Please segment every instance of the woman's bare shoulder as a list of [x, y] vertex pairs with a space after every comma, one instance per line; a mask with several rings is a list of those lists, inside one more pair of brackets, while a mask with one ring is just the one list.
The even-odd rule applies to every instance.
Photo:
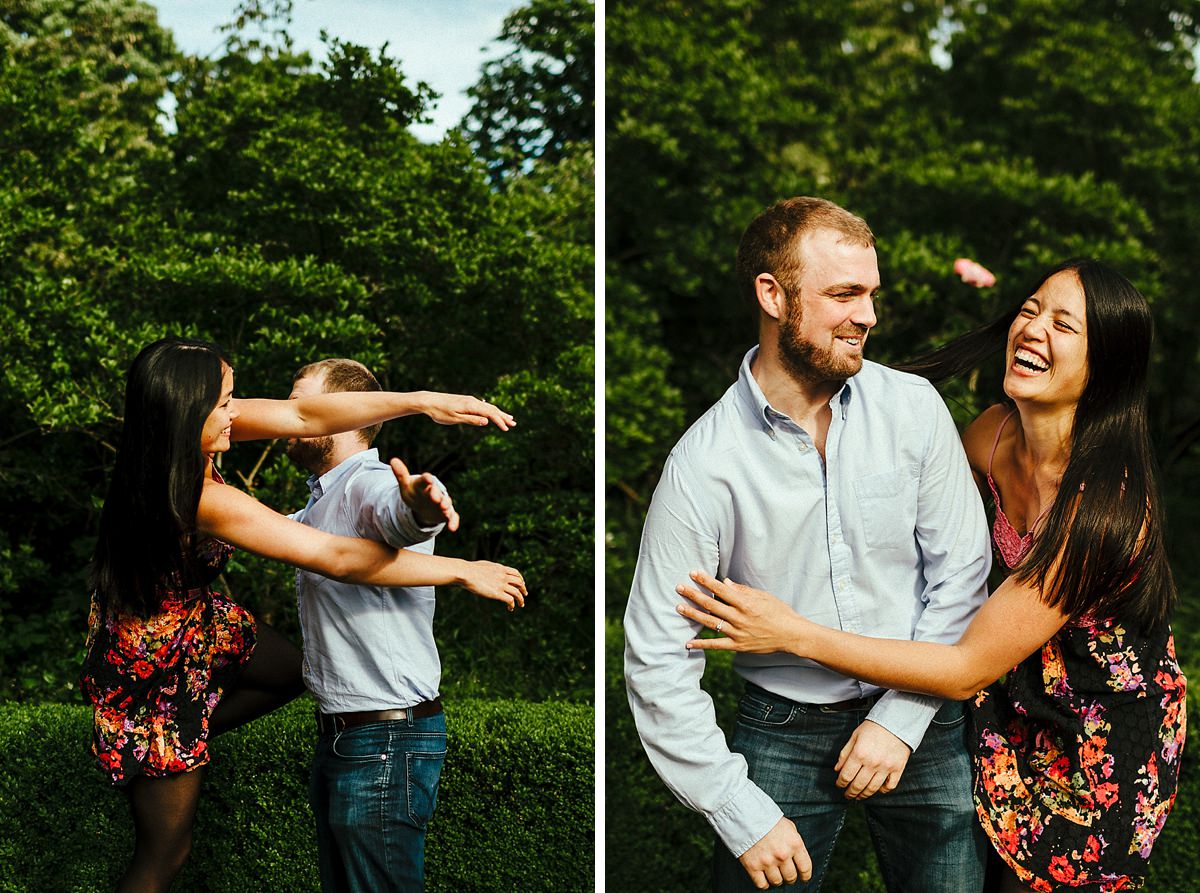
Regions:
[[994, 404], [985, 410], [971, 422], [963, 432], [962, 438], [963, 446], [972, 470], [982, 476], [987, 474], [993, 446], [998, 430], [1010, 413], [1012, 407], [1002, 404]]

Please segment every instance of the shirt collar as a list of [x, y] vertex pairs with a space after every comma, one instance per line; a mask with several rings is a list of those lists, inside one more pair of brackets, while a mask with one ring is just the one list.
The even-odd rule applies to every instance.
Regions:
[[378, 452], [376, 448], [362, 450], [347, 458], [322, 476], [311, 475], [306, 482], [313, 496], [319, 498], [337, 481], [346, 475], [354, 468], [367, 461], [378, 461]]
[[[788, 416], [772, 407], [763, 393], [751, 370], [752, 364], [759, 351], [759, 346], [755, 345], [747, 351], [742, 361], [736, 386], [743, 407], [749, 410], [757, 422], [765, 426], [765, 430], [771, 430], [777, 425], [784, 423], [794, 424]], [[857, 375], [846, 380], [829, 402], [831, 408], [839, 407], [842, 419], [845, 420], [854, 389], [858, 386], [855, 382]]]

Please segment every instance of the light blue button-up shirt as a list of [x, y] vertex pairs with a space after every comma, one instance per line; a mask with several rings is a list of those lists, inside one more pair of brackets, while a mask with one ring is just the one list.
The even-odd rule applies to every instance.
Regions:
[[[982, 505], [951, 417], [936, 390], [923, 379], [869, 362], [833, 396], [824, 464], [809, 433], [768, 403], [750, 369], [757, 347], [744, 358], [736, 384], [689, 429], [670, 454], [647, 515], [625, 621], [625, 666], [629, 700], [643, 744], [658, 774], [685, 804], [705, 815], [732, 853], [741, 855], [774, 827], [783, 812], [749, 777], [743, 756], [731, 752], [715, 720], [711, 699], [699, 685], [706, 657], [683, 647], [700, 627], [677, 613], [677, 587], [694, 568], [772, 592], [816, 623], [868, 636], [956, 643], [983, 600], [991, 560]], [[805, 703], [830, 703], [871, 695], [880, 689], [787, 654], [737, 654], [733, 666], [747, 680], [780, 696]], [[868, 715], [916, 750], [940, 700], [889, 690]]]
[[[305, 570], [296, 571], [297, 596], [304, 643], [303, 679], [325, 713], [404, 708], [438, 696], [441, 669], [433, 633], [435, 601], [433, 586], [390, 588], [339, 582]], [[433, 554], [435, 536], [444, 525], [423, 529], [401, 497], [392, 469], [378, 459], [378, 450], [368, 449], [351, 456], [324, 475], [307, 479], [312, 496], [303, 510], [291, 516], [294, 520], [336, 535], [366, 538], [395, 547]]]

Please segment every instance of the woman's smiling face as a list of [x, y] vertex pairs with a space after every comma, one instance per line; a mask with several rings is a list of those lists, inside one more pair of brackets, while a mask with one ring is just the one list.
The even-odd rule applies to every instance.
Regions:
[[1067, 270], [1055, 274], [1045, 281], [1035, 294], [1025, 301], [1009, 329], [1006, 354], [1005, 393], [1018, 402], [1023, 400], [1043, 404], [1077, 404], [1088, 381], [1088, 360], [1085, 299], [1082, 286], [1075, 272]]
[[233, 403], [233, 389], [234, 379], [232, 367], [224, 366], [221, 393], [216, 405], [207, 418], [202, 430], [201, 441], [201, 449], [204, 454], [210, 454], [227, 451], [230, 446], [230, 431], [232, 423], [238, 415]]

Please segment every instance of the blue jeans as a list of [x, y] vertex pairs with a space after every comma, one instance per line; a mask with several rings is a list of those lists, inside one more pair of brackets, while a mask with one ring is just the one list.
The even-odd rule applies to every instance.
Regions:
[[[888, 893], [976, 893], [982, 888], [986, 843], [977, 821], [972, 796], [972, 769], [965, 738], [967, 728], [963, 703], [947, 702], [934, 718], [919, 748], [911, 755], [896, 791], [878, 793], [864, 801], [868, 825]], [[746, 756], [750, 776], [796, 825], [814, 865], [812, 879], [782, 888], [818, 892], [850, 802], [836, 785], [835, 765], [840, 752], [852, 733], [866, 718], [869, 708], [834, 712], [784, 699], [749, 684], [741, 700], [731, 749]], [[719, 840], [714, 853], [714, 893], [755, 890], [744, 868]]]
[[446, 729], [443, 713], [428, 717], [372, 723], [318, 736], [310, 778], [310, 800], [316, 819], [322, 893], [376, 893], [381, 890], [408, 893], [424, 890], [424, 835], [435, 808], [440, 775], [446, 751]]

